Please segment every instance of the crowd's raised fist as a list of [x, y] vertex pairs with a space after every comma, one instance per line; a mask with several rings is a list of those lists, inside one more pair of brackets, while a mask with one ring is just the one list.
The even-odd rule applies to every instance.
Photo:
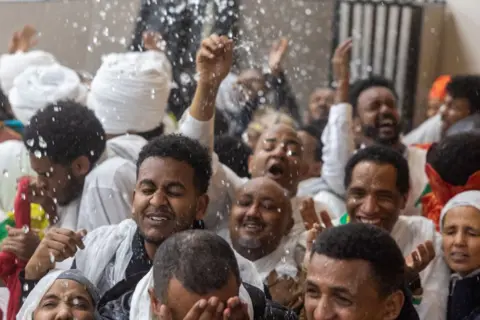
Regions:
[[219, 36], [214, 34], [202, 41], [201, 46], [197, 54], [196, 62], [199, 79], [198, 78], [199, 83], [218, 86], [229, 73], [233, 62], [233, 40], [232, 40], [225, 36]]

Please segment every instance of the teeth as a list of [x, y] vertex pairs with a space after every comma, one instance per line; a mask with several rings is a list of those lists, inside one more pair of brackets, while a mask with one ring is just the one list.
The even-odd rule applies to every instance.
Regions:
[[154, 221], [166, 221], [167, 219], [163, 217], [159, 217], [151, 216], [150, 219]]
[[380, 219], [367, 219], [359, 218], [360, 222], [367, 224], [377, 225], [380, 224]]

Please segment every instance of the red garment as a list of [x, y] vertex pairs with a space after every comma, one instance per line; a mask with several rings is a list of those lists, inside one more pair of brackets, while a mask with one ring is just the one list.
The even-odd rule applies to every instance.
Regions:
[[480, 170], [470, 176], [466, 184], [461, 186], [455, 186], [445, 182], [430, 164], [427, 164], [425, 169], [432, 191], [432, 192], [425, 195], [422, 199], [422, 207], [423, 215], [434, 222], [438, 231], [439, 229], [441, 211], [447, 202], [456, 195], [463, 192], [473, 190], [480, 190]]
[[[5, 283], [10, 293], [7, 314], [7, 320], [15, 320], [17, 314], [20, 308], [21, 284], [18, 278], [20, 273], [25, 267], [27, 261], [21, 261], [16, 258], [16, 256], [8, 252], [0, 252], [0, 277]], [[16, 228], [22, 228], [26, 226], [30, 227], [30, 202], [28, 198], [28, 189], [30, 181], [29, 178], [21, 178], [18, 184], [17, 193], [14, 204], [15, 214], [15, 222]]]
[[2, 126], [1, 121], [0, 123], [0, 142], [2, 142], [10, 140], [22, 140], [22, 138], [20, 134], [10, 128]]

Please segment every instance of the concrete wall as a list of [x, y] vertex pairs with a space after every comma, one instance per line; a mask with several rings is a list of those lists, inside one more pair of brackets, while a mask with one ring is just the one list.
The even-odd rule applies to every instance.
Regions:
[[442, 61], [439, 73], [455, 74], [466, 73], [480, 73], [480, 43], [478, 33], [480, 29], [480, 0], [447, 0], [444, 38], [442, 42]]

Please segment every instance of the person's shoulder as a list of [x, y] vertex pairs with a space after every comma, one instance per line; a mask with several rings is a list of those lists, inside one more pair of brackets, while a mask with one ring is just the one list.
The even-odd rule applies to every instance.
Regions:
[[135, 221], [131, 219], [127, 219], [116, 225], [107, 225], [99, 227], [91, 231], [86, 235], [85, 239], [85, 243], [91, 243], [99, 241], [105, 242], [108, 237], [115, 236], [125, 237], [127, 233], [126, 234], [126, 230], [132, 227], [136, 227]]
[[428, 239], [425, 240], [432, 240], [436, 235], [436, 231], [435, 224], [429, 219], [422, 216], [400, 216], [397, 223], [404, 227], [410, 229], [415, 236], [422, 236]]
[[129, 174], [135, 176], [136, 176], [136, 168], [135, 164], [128, 160], [124, 159], [120, 157], [113, 157], [104, 161], [100, 164], [95, 167], [87, 176], [86, 185], [92, 181], [96, 181], [106, 183], [111, 183], [112, 181], [116, 181], [116, 179], [124, 177]]

